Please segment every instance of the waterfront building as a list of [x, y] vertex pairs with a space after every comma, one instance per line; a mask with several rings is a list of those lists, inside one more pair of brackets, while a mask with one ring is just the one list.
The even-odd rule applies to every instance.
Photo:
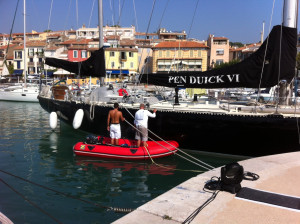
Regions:
[[153, 72], [155, 73], [159, 72], [180, 71], [207, 71], [207, 61], [208, 47], [204, 44], [199, 42], [191, 41], [166, 41], [160, 43], [156, 45], [152, 48], [153, 52], [153, 57], [152, 62]]
[[215, 36], [210, 34], [207, 41], [207, 46], [210, 48], [208, 56], [208, 65], [211, 69], [212, 68], [216, 65], [218, 65], [224, 63], [229, 62], [229, 39], [225, 37], [215, 37]]
[[245, 59], [258, 50], [258, 49], [261, 45], [261, 43], [256, 43], [252, 44], [245, 45], [242, 47], [237, 48], [235, 47], [230, 49], [229, 54], [230, 61], [234, 60], [238, 60], [241, 61]]

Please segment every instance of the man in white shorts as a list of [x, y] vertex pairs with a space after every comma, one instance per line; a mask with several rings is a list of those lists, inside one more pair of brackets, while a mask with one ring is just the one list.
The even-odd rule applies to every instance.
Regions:
[[147, 146], [146, 142], [148, 139], [148, 117], [156, 118], [156, 109], [153, 110], [153, 113], [149, 112], [148, 110], [144, 110], [145, 106], [144, 104], [140, 104], [140, 110], [138, 110], [135, 114], [135, 118], [134, 123], [136, 127], [137, 130], [136, 131], [135, 139], [137, 140], [137, 145], [139, 148], [142, 140], [142, 146]]
[[109, 112], [107, 120], [107, 130], [110, 131], [111, 143], [113, 145], [117, 145], [119, 144], [119, 140], [121, 137], [121, 133], [120, 120], [123, 121], [125, 120], [121, 111], [118, 110], [119, 106], [118, 103], [115, 103], [114, 105], [114, 109], [110, 111]]

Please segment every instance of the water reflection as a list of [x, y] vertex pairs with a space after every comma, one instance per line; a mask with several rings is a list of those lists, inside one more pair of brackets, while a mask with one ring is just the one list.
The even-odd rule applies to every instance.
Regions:
[[[23, 178], [73, 196], [111, 207], [136, 208], [199, 173], [181, 172], [175, 169], [195, 169], [194, 165], [191, 165], [175, 156], [154, 160], [167, 168], [157, 166], [148, 161], [126, 161], [90, 158], [74, 156], [72, 148], [75, 143], [84, 139], [88, 134], [61, 123], [54, 132], [49, 127], [49, 114], [42, 109], [39, 104], [29, 103], [20, 103], [0, 102], [1, 121], [0, 126], [0, 155], [1, 159], [0, 168]], [[125, 214], [116, 214], [105, 209], [82, 203], [50, 192], [46, 190], [4, 175], [0, 173], [0, 177], [6, 180], [17, 190], [56, 217], [63, 223], [110, 223]], [[42, 214], [9, 189], [1, 186], [0, 196], [1, 200], [1, 210], [16, 223], [52, 223], [49, 218]], [[219, 159], [217, 160], [212, 157], [200, 157], [212, 165], [219, 165], [226, 164], [228, 160]]]

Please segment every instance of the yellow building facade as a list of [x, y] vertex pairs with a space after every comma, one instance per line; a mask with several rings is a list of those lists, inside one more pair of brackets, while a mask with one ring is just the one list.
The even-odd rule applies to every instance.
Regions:
[[162, 42], [153, 47], [153, 60], [152, 65], [154, 73], [160, 72], [179, 71], [206, 71], [207, 69], [208, 48], [205, 44], [193, 41], [165, 41], [167, 42]]
[[105, 51], [105, 58], [106, 70], [108, 74], [110, 73], [114, 75], [121, 75], [119, 74], [131, 76], [135, 74], [138, 70], [138, 50], [135, 48], [106, 48]]

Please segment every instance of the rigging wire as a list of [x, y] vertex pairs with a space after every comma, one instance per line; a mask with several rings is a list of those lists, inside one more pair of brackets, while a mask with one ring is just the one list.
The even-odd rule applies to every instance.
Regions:
[[48, 22], [48, 27], [47, 28], [49, 29], [47, 29], [49, 32], [50, 22], [52, 13], [53, 1], [54, 0], [51, 1], [50, 12]]
[[19, 1], [21, 0], [18, 0], [17, 3], [15, 10], [15, 11], [12, 24], [10, 32], [10, 34], [7, 47], [6, 50], [5, 56], [4, 57], [3, 64], [7, 65], [5, 66], [8, 67], [6, 61], [8, 53], [8, 51], [11, 39], [12, 39], [12, 33], [16, 17], [16, 14], [18, 9]]
[[158, 29], [162, 28], [161, 27], [162, 21], [165, 13], [170, 0], [168, 0], [166, 4], [161, 18], [159, 24]]
[[[258, 100], [260, 96], [261, 86], [262, 79], [264, 68], [266, 56], [269, 40], [269, 34], [267, 37], [265, 50], [264, 55], [264, 57], [262, 67], [259, 83], [258, 90], [257, 98], [256, 99], [255, 110], [256, 112], [256, 107]], [[273, 5], [272, 7], [270, 20], [269, 27], [269, 32], [270, 34], [272, 21], [274, 11], [275, 1], [276, 0], [273, 0]]]
[[188, 36], [189, 38], [190, 34], [194, 20], [195, 16], [198, 6], [199, 0], [198, 0], [196, 4], [196, 5], [193, 15], [191, 24], [189, 29]]
[[138, 28], [138, 22], [137, 17], [135, 4], [135, 0], [133, 0], [133, 4], [135, 17], [136, 26], [136, 30], [140, 30]]
[[[150, 16], [147, 27], [145, 37], [144, 42], [146, 41], [150, 26], [154, 10], [156, 2], [156, 0], [153, 0], [152, 8], [151, 11]], [[142, 55], [141, 56], [139, 60], [138, 66], [138, 68], [141, 62], [142, 56]], [[140, 76], [138, 82], [139, 83], [140, 83], [142, 76]]]
[[88, 28], [90, 28], [90, 25], [93, 12], [94, 8], [95, 0], [93, 0], [92, 8], [91, 11], [88, 25]]
[[70, 0], [69, 3], [68, 11], [67, 14], [65, 24], [64, 29], [65, 31], [68, 23], [68, 19], [70, 15], [71, 8], [72, 2], [72, 0]]

